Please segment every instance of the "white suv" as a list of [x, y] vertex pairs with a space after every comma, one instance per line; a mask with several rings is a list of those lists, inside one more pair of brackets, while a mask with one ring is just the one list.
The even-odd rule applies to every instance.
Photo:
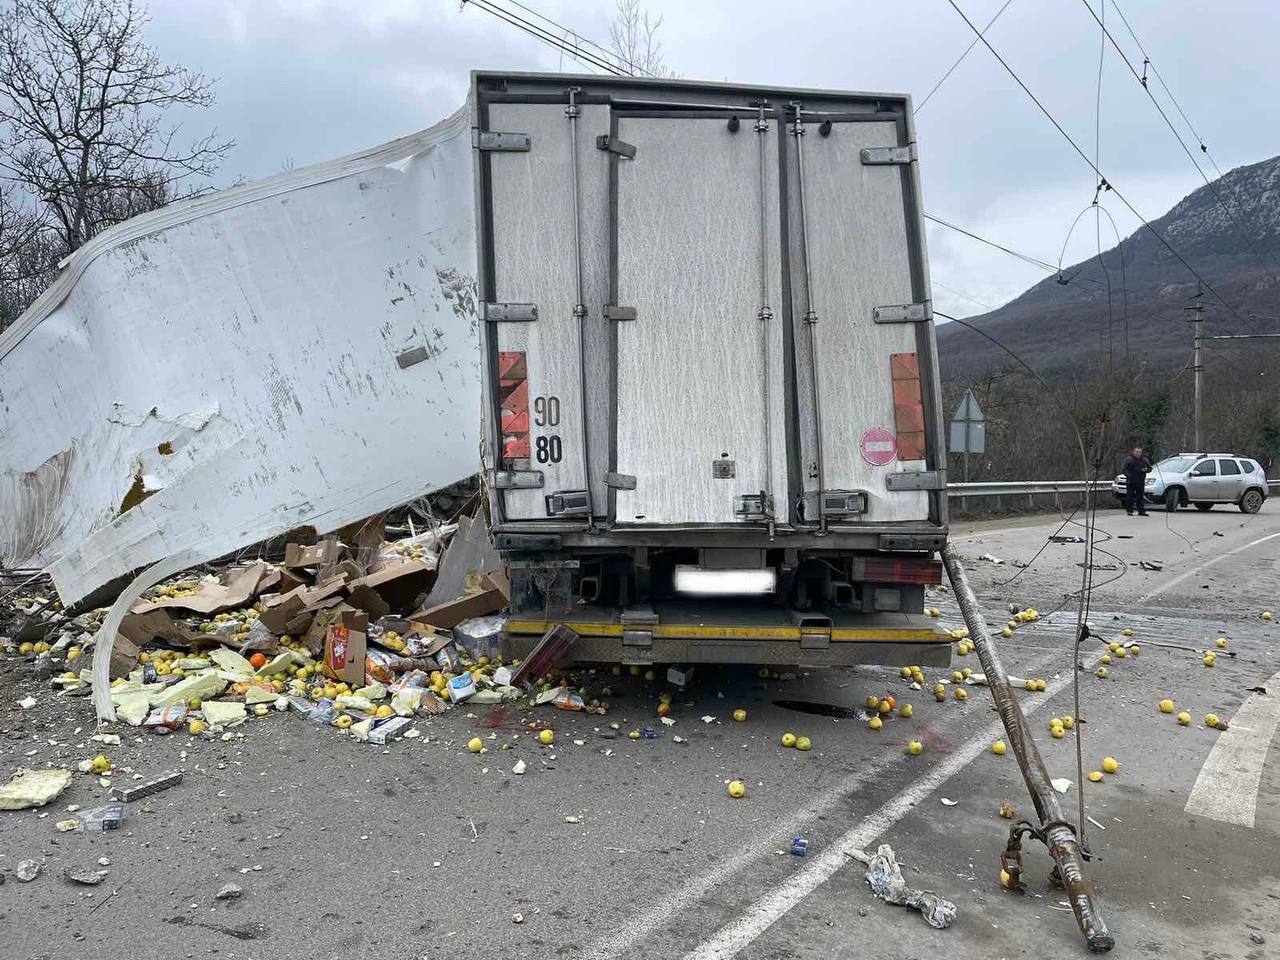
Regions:
[[[1255, 460], [1233, 454], [1215, 453], [1182, 453], [1155, 464], [1145, 478], [1144, 497], [1149, 502], [1163, 502], [1167, 511], [1175, 511], [1181, 506], [1192, 504], [1199, 510], [1208, 511], [1215, 503], [1233, 503], [1244, 513], [1257, 513], [1268, 495], [1268, 485], [1264, 470]], [[1122, 473], [1112, 483], [1113, 493], [1122, 503], [1127, 485]]]

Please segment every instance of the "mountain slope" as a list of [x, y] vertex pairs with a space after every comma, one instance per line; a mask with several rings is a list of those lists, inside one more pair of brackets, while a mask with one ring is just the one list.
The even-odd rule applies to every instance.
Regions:
[[[1039, 371], [1057, 377], [1098, 368], [1101, 355], [1110, 347], [1117, 369], [1124, 363], [1126, 348], [1135, 366], [1146, 362], [1148, 369], [1179, 368], [1189, 360], [1191, 341], [1184, 308], [1192, 304], [1197, 281], [1179, 259], [1144, 226], [1102, 255], [1105, 272], [1096, 257], [1063, 270], [1063, 280], [1050, 276], [999, 309], [968, 320], [1024, 358]], [[1209, 290], [1205, 290], [1205, 333], [1280, 332], [1280, 306], [1280, 157], [1232, 170], [1213, 184], [1196, 189], [1152, 225], [1244, 320], [1238, 319]], [[989, 341], [957, 324], [941, 324], [937, 329], [943, 379], [955, 381], [975, 377], [1005, 362], [1007, 356]]]

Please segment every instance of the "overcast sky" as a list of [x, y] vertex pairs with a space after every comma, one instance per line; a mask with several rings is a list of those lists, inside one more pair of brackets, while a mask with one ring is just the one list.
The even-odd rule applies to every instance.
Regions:
[[[153, 0], [148, 36], [162, 57], [217, 76], [217, 106], [187, 120], [193, 129], [211, 123], [237, 142], [220, 179], [257, 178], [367, 147], [435, 123], [463, 102], [470, 68], [583, 71], [572, 61], [474, 6], [451, 0]], [[974, 37], [947, 0], [792, 1], [649, 0], [649, 9], [665, 18], [660, 33], [669, 67], [688, 79], [912, 93], [918, 104]], [[926, 210], [1045, 261], [1056, 263], [1072, 221], [1094, 196], [1094, 175], [982, 45], [978, 45], [919, 113], [918, 125]], [[1120, 0], [1120, 9], [1223, 171], [1280, 154], [1275, 104], [1280, 91], [1280, 5], [1273, 0]], [[1093, 156], [1100, 30], [1081, 0], [1013, 0], [986, 36], [1086, 152]], [[1150, 220], [1204, 182], [1110, 43], [1102, 71], [1101, 170]], [[1045, 273], [941, 227], [931, 226], [928, 239], [937, 304], [942, 310], [968, 316], [1002, 304]], [[607, 42], [614, 0], [521, 0], [527, 5], [601, 43]], [[1106, 0], [1106, 25], [1140, 73], [1142, 57], [1110, 0]], [[981, 29], [1005, 0], [956, 0]], [[1065, 259], [1070, 263], [1094, 252], [1092, 228], [1076, 230]], [[1138, 222], [1112, 197], [1106, 204], [1126, 235]], [[1155, 81], [1152, 88], [1185, 138], [1191, 136]]]

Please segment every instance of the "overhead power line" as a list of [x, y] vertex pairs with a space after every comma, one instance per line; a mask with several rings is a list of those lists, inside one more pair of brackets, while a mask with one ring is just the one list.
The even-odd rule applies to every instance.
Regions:
[[[978, 39], [974, 38], [938, 81], [913, 112], [917, 114], [922, 110], [929, 100], [960, 65], [977, 44]], [[1005, 2], [983, 29], [983, 33], [989, 30], [1010, 5], [1013, 0], [1005, 0]]]
[[1104, 189], [1110, 190], [1159, 242], [1210, 293], [1235, 317], [1247, 326], [1253, 328], [1252, 324], [1224, 299], [1218, 292], [1168, 241], [1109, 180], [1072, 137], [979, 30], [954, 0], [948, 0], [950, 5], [976, 35], [978, 40], [982, 43], [1078, 155], [1096, 175]]
[[[498, 5], [490, 0], [462, 0], [463, 6], [470, 5], [497, 18], [572, 57], [583, 64], [613, 75], [624, 75], [625, 71], [616, 65], [565, 40], [514, 12]], [[580, 36], [572, 31], [567, 31], [574, 36]]]
[[629, 73], [653, 76], [652, 72], [623, 56], [614, 50], [608, 49], [573, 29], [541, 13], [535, 9], [517, 0], [502, 0], [505, 2], [558, 29], [598, 51], [607, 59], [630, 68]]

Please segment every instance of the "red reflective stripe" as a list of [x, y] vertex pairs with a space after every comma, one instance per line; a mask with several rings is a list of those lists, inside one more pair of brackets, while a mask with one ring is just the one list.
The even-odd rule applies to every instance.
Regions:
[[925, 420], [917, 354], [913, 353], [891, 354], [890, 361], [898, 451], [898, 459], [902, 461], [926, 459], [925, 442]]
[[526, 357], [524, 352], [499, 352], [498, 358], [502, 445], [502, 467], [507, 470], [516, 469], [523, 465], [513, 462], [519, 460], [528, 460], [530, 456], [530, 442], [529, 435], [530, 423]]

